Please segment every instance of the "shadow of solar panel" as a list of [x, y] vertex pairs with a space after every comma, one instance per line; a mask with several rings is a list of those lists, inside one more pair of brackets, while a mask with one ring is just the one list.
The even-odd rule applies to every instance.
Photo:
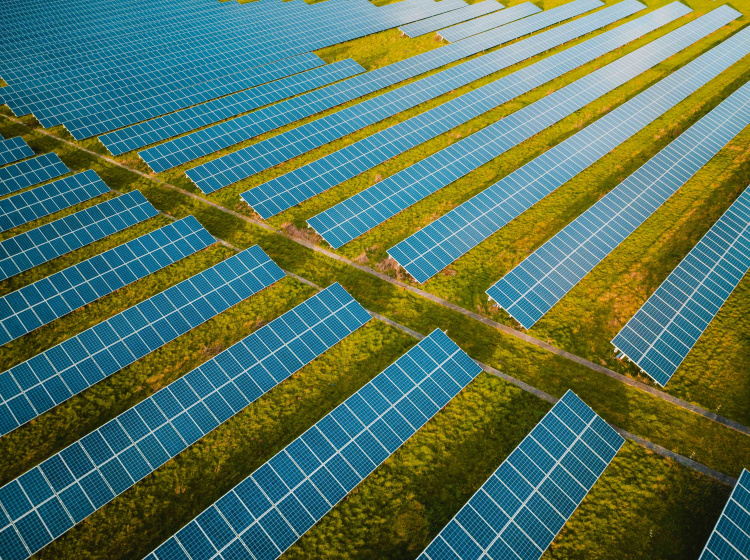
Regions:
[[526, 328], [530, 328], [587, 274], [650, 216], [725, 145], [750, 123], [750, 83], [747, 83], [676, 139], [598, 202], [538, 249], [487, 290], [488, 295]]
[[[687, 13], [691, 10], [680, 3], [676, 2], [557, 54], [553, 55], [429, 110], [347, 146], [336, 152], [273, 179], [242, 194], [243, 199], [265, 219], [316, 195], [414, 147], [431, 139], [559, 76]], [[645, 7], [637, 2], [623, 2], [586, 17], [542, 33], [475, 60], [489, 59], [501, 55], [505, 65], [542, 53], [562, 43], [570, 38], [603, 26]]]
[[0, 169], [0, 195], [6, 195], [71, 172], [55, 153], [48, 153], [1, 168]]
[[750, 471], [743, 469], [740, 477], [734, 488], [716, 525], [701, 555], [699, 560], [750, 560]]
[[167, 225], [33, 283], [0, 298], [0, 346], [121, 288], [153, 273], [214, 243], [215, 239], [193, 217], [189, 217]]
[[436, 330], [271, 459], [148, 556], [148, 560], [163, 560], [175, 558], [173, 551], [184, 550], [188, 558], [196, 560], [230, 556], [233, 550], [267, 559], [275, 559], [329, 511], [467, 385], [482, 369], [441, 331]]
[[[269, 390], [368, 322], [371, 315], [338, 284], [334, 284], [296, 307], [62, 451], [0, 489], [0, 503], [6, 511], [13, 512], [10, 521], [0, 524], [0, 558], [28, 558], [27, 549], [34, 553], [157, 468], [253, 402]], [[16, 497], [18, 490], [38, 498], [19, 507]], [[39, 535], [29, 534], [31, 520], [38, 524], [39, 520], [48, 528]], [[76, 506], [83, 495], [96, 507], [81, 511]], [[8, 544], [11, 534], [18, 534], [23, 542]]]
[[111, 375], [284, 277], [283, 271], [256, 245], [132, 307], [0, 374], [0, 434], [4, 435], [105, 378]]
[[17, 161], [34, 155], [33, 151], [20, 136], [4, 140], [0, 140], [0, 165], [3, 165]]
[[750, 268], [750, 189], [746, 189], [713, 226], [613, 339], [612, 344], [659, 384], [664, 387], [728, 298]]
[[173, 113], [98, 137], [113, 155], [117, 155], [200, 128], [260, 107], [355, 75], [365, 70], [351, 58], [338, 62], [228, 96]]
[[738, 17], [739, 13], [727, 7], [713, 11], [589, 74], [419, 162], [349, 198], [308, 220], [308, 224], [332, 246], [338, 248], [438, 190], [464, 176], [619, 86]]
[[458, 560], [484, 558], [521, 558], [525, 560], [538, 560], [588, 493], [624, 443], [624, 439], [570, 390], [563, 397], [528, 435], [421, 554], [418, 560]]
[[[429, 71], [576, 15], [602, 5], [598, 0], [575, 0], [568, 4], [454, 45], [448, 45], [404, 60], [327, 87], [231, 120], [138, 153], [154, 171], [159, 172], [193, 160], [274, 129]], [[506, 17], [524, 17], [527, 7], [521, 6], [502, 10]], [[201, 181], [200, 176], [192, 169], [193, 181]], [[208, 173], [215, 162], [210, 162], [205, 169]]]
[[46, 216], [109, 192], [109, 188], [92, 169], [35, 188], [0, 200], [0, 231], [5, 231]]
[[411, 38], [414, 38], [437, 30], [445, 27], [503, 9], [504, 6], [494, 0], [484, 0], [475, 4], [425, 19], [400, 27], [401, 32]]
[[662, 80], [584, 129], [512, 173], [389, 250], [389, 254], [419, 282], [425, 282], [438, 272], [475, 247], [543, 198], [605, 155], [730, 66], [750, 53], [750, 29], [745, 29]]
[[0, 281], [8, 278], [115, 233], [158, 214], [156, 210], [139, 191], [133, 191], [59, 219], [34, 229], [0, 241]]

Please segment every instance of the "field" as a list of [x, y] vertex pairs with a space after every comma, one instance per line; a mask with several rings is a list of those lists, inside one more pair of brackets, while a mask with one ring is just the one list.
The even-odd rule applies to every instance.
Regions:
[[[139, 190], [164, 214], [0, 283], [0, 296], [191, 213], [222, 241], [2, 347], [2, 371], [230, 256], [237, 249], [259, 244], [279, 266], [323, 288], [338, 281], [366, 308], [424, 335], [439, 327], [475, 359], [557, 398], [570, 388], [607, 421], [650, 442], [733, 478], [750, 465], [750, 436], [645, 389], [656, 386], [632, 364], [616, 360], [610, 340], [750, 182], [750, 128], [744, 130], [526, 334], [640, 383], [627, 383], [476, 317], [522, 330], [511, 317], [490, 304], [486, 289], [750, 78], [750, 57], [743, 59], [420, 287], [388, 258], [387, 249], [749, 24], [746, 15], [334, 252], [306, 226], [307, 218], [721, 5], [713, 0], [686, 0], [693, 13], [374, 168], [263, 223], [239, 197], [241, 192], [591, 37], [586, 36], [372, 126], [205, 197], [183, 173], [217, 154], [155, 176], [133, 151], [113, 159], [97, 139], [75, 142], [64, 128], [42, 129], [32, 117], [14, 118], [6, 106], [0, 107], [0, 135], [23, 137], [36, 153], [56, 152], [71, 170], [94, 169], [114, 191]], [[40, 559], [140, 559], [418, 342], [403, 330], [376, 318], [37, 554]], [[284, 555], [287, 559], [413, 559], [551, 407], [549, 403], [492, 374], [484, 372]], [[732, 488], [716, 479], [629, 440], [546, 553], [544, 559], [696, 559]], [[0, 487], [312, 295], [316, 288], [289, 276], [8, 435], [0, 439]], [[750, 275], [746, 275], [663, 392], [740, 424], [750, 425]], [[318, 51], [326, 62], [352, 58], [369, 70], [442, 46], [431, 34], [411, 40], [391, 30]], [[2, 234], [0, 240], [100, 201], [102, 197]], [[750, 15], [750, 1], [739, 0], [730, 5]], [[278, 129], [219, 154], [277, 135]], [[650, 11], [669, 2], [645, 0]], [[565, 2], [534, 2], [545, 10]], [[596, 33], [639, 17], [640, 13]]]

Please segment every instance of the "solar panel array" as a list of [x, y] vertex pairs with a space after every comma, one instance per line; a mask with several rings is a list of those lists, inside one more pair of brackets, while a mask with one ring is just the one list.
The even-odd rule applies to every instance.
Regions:
[[530, 328], [589, 272], [653, 213], [740, 131], [750, 123], [750, 81], [736, 91], [719, 105], [656, 155], [634, 173], [487, 290], [487, 294], [526, 328]]
[[10, 514], [10, 521], [0, 522], [0, 558], [27, 558], [221, 424], [282, 381], [367, 322], [371, 317], [339, 284], [335, 284], [296, 307], [135, 406], [0, 489], [0, 507]]
[[223, 558], [261, 558], [269, 560], [279, 556], [395, 451], [469, 383], [482, 369], [441, 331], [436, 330], [271, 459], [148, 556], [146, 560], [203, 560]]
[[435, 31], [447, 26], [462, 22], [503, 9], [504, 6], [494, 0], [484, 0], [475, 4], [418, 21], [400, 27], [401, 32], [410, 38], [414, 38]]
[[0, 165], [3, 165], [17, 161], [34, 155], [33, 151], [20, 136], [4, 140], [0, 139]]
[[417, 560], [476, 560], [480, 558], [538, 560], [591, 489], [624, 443], [624, 439], [570, 390], [562, 398], [508, 457], [421, 554]]
[[55, 153], [48, 153], [1, 168], [0, 169], [0, 196], [12, 193], [63, 175], [71, 172]]
[[215, 240], [195, 218], [190, 216], [139, 237], [21, 288], [0, 298], [0, 346], [92, 302], [112, 292], [161, 269], [213, 244]]
[[308, 224], [332, 246], [338, 248], [438, 190], [465, 175], [626, 82], [741, 15], [730, 8], [715, 10], [589, 74], [448, 147], [391, 176], [308, 220]]
[[287, 68], [303, 61], [313, 61], [311, 68], [322, 63], [311, 51], [465, 6], [463, 1], [426, 2], [411, 0], [379, 8], [364, 0], [331, 2], [308, 6], [297, 3], [260, 6], [251, 9], [230, 5], [210, 7], [204, 2], [177, 11], [166, 3], [153, 3], [146, 9], [132, 12], [103, 10], [86, 26], [87, 3], [58, 12], [58, 21], [49, 23], [43, 35], [29, 25], [12, 25], [0, 44], [5, 56], [0, 65], [0, 74], [11, 85], [2, 92], [3, 101], [18, 115], [32, 112], [45, 125], [64, 124], [78, 139], [231, 93], [300, 71]]
[[285, 274], [258, 246], [254, 246], [151, 297], [0, 374], [0, 435], [4, 435], [116, 372], [282, 278]]
[[5, 231], [46, 216], [109, 192], [109, 189], [93, 170], [88, 170], [35, 188], [0, 200], [0, 231]]
[[[634, 39], [688, 13], [690, 9], [683, 4], [675, 2], [642, 17], [469, 92], [429, 110], [347, 146], [329, 155], [273, 179], [246, 192], [242, 196], [263, 218], [267, 218], [328, 189], [494, 108]], [[564, 27], [574, 27], [580, 35], [582, 25], [589, 30], [610, 18], [614, 20], [630, 11], [645, 7], [637, 2], [623, 2], [592, 15], [517, 43], [504, 49], [506, 63], [541, 53], [560, 44], [566, 39]]]
[[419, 282], [425, 282], [445, 267], [492, 235], [523, 212], [609, 152], [733, 64], [750, 53], [750, 28], [746, 28], [717, 46], [558, 145], [541, 155], [390, 249], [389, 254]]
[[241, 92], [198, 105], [100, 136], [99, 140], [107, 147], [112, 154], [117, 155], [200, 128], [257, 108], [364, 72], [364, 68], [351, 59], [341, 61]]
[[0, 241], [0, 281], [8, 278], [115, 233], [158, 214], [156, 210], [139, 191], [134, 191], [112, 199], [108, 200], [10, 238]]
[[615, 337], [611, 343], [663, 387], [667, 383], [733, 291], [750, 268], [750, 189], [746, 189], [661, 285]]
[[750, 471], [743, 469], [740, 477], [734, 488], [716, 525], [701, 555], [699, 560], [750, 560]]
[[[406, 80], [553, 24], [601, 5], [598, 0], [576, 0], [562, 6], [473, 38], [467, 41], [426, 52], [349, 79], [254, 112], [142, 151], [138, 153], [154, 171], [159, 172], [193, 160], [282, 126]], [[219, 173], [219, 159], [191, 170], [193, 182], [199, 181], [206, 193], [241, 179], [236, 170], [229, 176], [214, 179], [210, 187], [200, 178], [205, 175], [208, 179], [213, 171]], [[509, 22], [540, 10], [532, 4], [528, 3], [500, 11]], [[240, 163], [243, 151], [231, 155]], [[227, 165], [228, 159], [221, 165]]]

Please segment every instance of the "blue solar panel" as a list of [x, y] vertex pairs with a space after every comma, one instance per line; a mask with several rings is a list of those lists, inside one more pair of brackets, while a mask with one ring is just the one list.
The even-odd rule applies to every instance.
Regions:
[[438, 31], [438, 36], [453, 43], [458, 41], [498, 27], [503, 24], [500, 14], [496, 12], [482, 17], [479, 17], [470, 21], [442, 29]]
[[750, 560], [750, 471], [743, 469], [741, 475], [732, 492], [728, 501], [701, 555], [699, 560]]
[[750, 189], [746, 189], [615, 337], [611, 343], [659, 384], [664, 387], [733, 291], [750, 268]]
[[[260, 185], [242, 194], [243, 199], [257, 212], [266, 219], [330, 188], [482, 114], [579, 66], [619, 47], [691, 11], [680, 3], [676, 2], [524, 68], [345, 147], [340, 150]], [[645, 6], [637, 2], [623, 2], [602, 11], [524, 40], [482, 58], [489, 58], [502, 54], [505, 65], [546, 51], [577, 35], [608, 24]], [[566, 34], [566, 28], [570, 28], [570, 34]]]
[[8, 278], [115, 233], [158, 214], [156, 210], [139, 191], [134, 191], [85, 209], [34, 229], [0, 241], [0, 281]]
[[98, 137], [113, 155], [117, 155], [200, 128], [257, 108], [352, 76], [364, 71], [362, 67], [351, 59], [341, 61], [280, 80], [179, 111]]
[[196, 252], [214, 243], [215, 239], [191, 216], [144, 235], [49, 276], [0, 298], [0, 346], [73, 311]]
[[462, 22], [497, 11], [505, 7], [494, 0], [483, 0], [483, 1], [470, 5], [466, 7], [428, 18], [400, 27], [400, 29], [407, 37], [414, 38], [432, 32], [457, 23]]
[[630, 100], [583, 130], [533, 160], [389, 250], [389, 254], [419, 282], [425, 282], [439, 271], [481, 243], [523, 212], [599, 159], [730, 66], [750, 53], [750, 28], [747, 28]]
[[[327, 87], [191, 134], [138, 153], [154, 171], [160, 172], [290, 123], [413, 77], [527, 34], [602, 5], [598, 0], [574, 0], [573, 2], [462, 42], [417, 55], [404, 60]], [[201, 182], [207, 193], [217, 189], [205, 185], [201, 177], [210, 176], [213, 169], [219, 170], [215, 161], [190, 171], [192, 180]], [[538, 10], [534, 5], [525, 4], [500, 11], [510, 21]], [[231, 173], [220, 183], [233, 182], [235, 174]], [[239, 159], [242, 155], [242, 151], [230, 155]]]
[[4, 435], [148, 354], [277, 281], [284, 276], [283, 271], [256, 245], [132, 307], [0, 374], [0, 435]]
[[591, 489], [624, 443], [624, 439], [570, 390], [563, 397], [508, 457], [421, 554], [417, 560], [447, 560], [510, 559], [538, 560]]
[[0, 165], [3, 165], [20, 160], [24, 158], [33, 156], [34, 152], [20, 136], [5, 140], [0, 140]]
[[[0, 489], [0, 507], [11, 513], [10, 521], [0, 521], [0, 558], [27, 558], [73, 526], [250, 404], [272, 388], [367, 322], [371, 316], [339, 284], [335, 284], [283, 315], [49, 459]], [[27, 528], [32, 525], [46, 527], [40, 534], [31, 534]], [[90, 501], [93, 507], [80, 508], [81, 497]], [[18, 501], [19, 493], [32, 497], [31, 501]]]
[[651, 159], [634, 173], [487, 290], [488, 295], [522, 324], [526, 328], [530, 328], [587, 274], [652, 214], [725, 145], [750, 123], [750, 83], [747, 83]]
[[741, 15], [732, 8], [718, 9], [671, 32], [491, 125], [384, 180], [308, 220], [308, 224], [336, 249], [387, 220], [403, 210], [486, 163], [647, 70]]
[[481, 368], [441, 331], [436, 330], [285, 448], [148, 556], [146, 560], [203, 560], [225, 558], [252, 558], [275, 559], [330, 510], [454, 397], [480, 372]]
[[92, 169], [35, 188], [0, 200], [0, 231], [5, 231], [46, 216], [109, 192], [109, 188]]
[[63, 175], [70, 171], [55, 153], [47, 153], [34, 158], [22, 161], [9, 166], [0, 168], [0, 195], [5, 195]]

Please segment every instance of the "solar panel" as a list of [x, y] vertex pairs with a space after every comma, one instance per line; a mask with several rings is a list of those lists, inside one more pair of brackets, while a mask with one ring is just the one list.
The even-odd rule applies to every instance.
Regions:
[[502, 24], [498, 13], [491, 13], [491, 14], [476, 18], [466, 22], [439, 30], [437, 33], [439, 37], [452, 43], [496, 28]]
[[[535, 63], [345, 147], [340, 150], [273, 179], [242, 194], [243, 199], [265, 219], [328, 189], [486, 112], [571, 70], [687, 13], [691, 10], [678, 1], [617, 28]], [[583, 24], [589, 32], [597, 25], [602, 26], [624, 16], [628, 10], [636, 10], [644, 6], [636, 2], [625, 2], [514, 44], [502, 50], [506, 64], [547, 51], [569, 39], [564, 28], [570, 26], [580, 34]]]
[[194, 217], [190, 216], [146, 234], [10, 293], [0, 298], [0, 346], [69, 313], [137, 280], [147, 276], [214, 243], [214, 239]]
[[484, 0], [475, 4], [425, 19], [400, 27], [401, 32], [410, 38], [414, 38], [437, 30], [445, 27], [503, 9], [505, 7], [494, 0]]
[[0, 558], [27, 558], [79, 522], [252, 403], [272, 388], [367, 322], [371, 316], [339, 284], [335, 284], [283, 315], [109, 422], [0, 489], [0, 506], [12, 515], [9, 521], [0, 521]]
[[441, 331], [436, 330], [285, 448], [149, 555], [146, 560], [203, 560], [225, 558], [260, 558], [271, 560], [279, 556], [384, 461], [457, 394], [480, 372], [481, 368]]
[[701, 555], [699, 560], [750, 560], [750, 471], [743, 469], [740, 477], [734, 488], [726, 505]]
[[93, 170], [88, 170], [35, 188], [0, 200], [0, 232], [5, 231], [46, 216], [109, 192], [109, 189]]
[[34, 155], [33, 151], [20, 136], [4, 140], [0, 140], [0, 165], [3, 165], [17, 161]]
[[738, 17], [740, 13], [728, 7], [715, 10], [589, 74], [419, 162], [391, 176], [308, 220], [308, 224], [336, 249], [387, 220], [403, 210], [495, 158], [569, 115]]
[[526, 328], [530, 328], [589, 272], [652, 214], [725, 145], [750, 123], [750, 83], [747, 83], [652, 158], [634, 173], [487, 290], [488, 295], [522, 324]]
[[417, 560], [474, 560], [480, 558], [538, 560], [591, 489], [624, 443], [624, 439], [579, 398], [569, 390], [509, 456], [420, 555]]
[[0, 241], [0, 281], [8, 278], [115, 233], [158, 214], [156, 210], [139, 191], [134, 191], [64, 217], [13, 237]]
[[[565, 5], [456, 44], [429, 51], [326, 87], [228, 121], [140, 152], [138, 153], [154, 171], [160, 172], [206, 155], [282, 126], [413, 77], [527, 34], [602, 5], [598, 0], [575, 0]], [[509, 21], [525, 16], [539, 9], [528, 3], [500, 11]], [[217, 162], [210, 162], [205, 166], [197, 167], [209, 173]], [[192, 169], [193, 181], [201, 181]], [[210, 188], [201, 182], [205, 189]]]
[[667, 383], [733, 291], [750, 268], [750, 189], [746, 189], [615, 337], [611, 343], [645, 373], [662, 386]]
[[48, 153], [1, 168], [0, 169], [0, 195], [5, 195], [63, 175], [70, 171], [55, 153]]
[[253, 88], [249, 90], [220, 98], [135, 125], [100, 136], [99, 139], [114, 156], [200, 128], [257, 108], [355, 75], [365, 70], [351, 58]]
[[478, 245], [550, 193], [605, 155], [730, 66], [750, 53], [750, 27], [733, 36], [550, 150], [541, 155], [390, 249], [389, 254], [419, 282], [425, 282], [439, 271]]
[[111, 375], [284, 277], [283, 271], [256, 245], [157, 294], [8, 370], [0, 374], [0, 435], [4, 435]]

